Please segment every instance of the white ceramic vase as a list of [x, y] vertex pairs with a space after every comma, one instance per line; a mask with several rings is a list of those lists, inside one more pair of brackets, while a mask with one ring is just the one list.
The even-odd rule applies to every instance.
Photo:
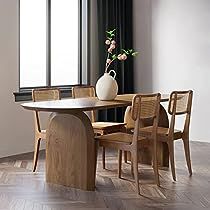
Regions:
[[[114, 100], [117, 95], [118, 91], [118, 87], [117, 83], [115, 79], [116, 75], [116, 72], [114, 70], [110, 70], [109, 73], [104, 73], [104, 75], [98, 79], [98, 80], [96, 84], [96, 94], [99, 100]], [[111, 76], [110, 73], [113, 72], [114, 74], [114, 76]]]

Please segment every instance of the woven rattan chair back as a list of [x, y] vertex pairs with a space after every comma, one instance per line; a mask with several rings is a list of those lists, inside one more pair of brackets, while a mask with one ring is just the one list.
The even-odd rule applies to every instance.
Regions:
[[153, 130], [151, 138], [155, 138], [155, 142], [156, 140], [157, 130], [159, 114], [160, 102], [161, 95], [158, 93], [156, 94], [141, 95], [137, 95], [133, 98], [132, 105], [132, 110], [131, 115], [135, 125], [134, 128], [133, 143], [137, 141], [138, 140], [138, 136], [142, 134], [139, 131], [139, 130], [142, 126], [142, 125], [141, 121], [147, 119], [152, 119], [153, 121]]
[[75, 98], [82, 98], [91, 97], [95, 97], [95, 88], [92, 86], [76, 86], [72, 88], [72, 97]]
[[[75, 98], [80, 98], [95, 97], [95, 87], [93, 86], [76, 86], [72, 88], [72, 97]], [[91, 122], [95, 122], [95, 112], [93, 111], [87, 111], [89, 112], [85, 112], [90, 118]]]
[[173, 91], [170, 96], [169, 106], [168, 109], [168, 113], [172, 115], [173, 114], [177, 115], [190, 113], [191, 111], [192, 97], [193, 91], [191, 90], [187, 91]]
[[60, 100], [60, 90], [57, 88], [45, 88], [41, 89], [33, 89], [32, 92], [32, 98], [34, 102], [39, 101], [57, 100]]
[[157, 111], [160, 101], [160, 94], [158, 93], [159, 94], [141, 95], [137, 95], [133, 98], [132, 107], [132, 117], [135, 122], [138, 119], [136, 118], [142, 119], [146, 119], [153, 118], [157, 116]]

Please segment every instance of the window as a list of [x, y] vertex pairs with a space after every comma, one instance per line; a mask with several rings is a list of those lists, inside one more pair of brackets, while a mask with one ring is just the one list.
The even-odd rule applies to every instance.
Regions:
[[20, 89], [28, 89], [36, 87], [53, 86], [66, 86], [79, 84], [79, 36], [80, 38], [79, 29], [79, 11], [80, 13], [79, 4], [80, 6], [79, 0], [20, 0]]

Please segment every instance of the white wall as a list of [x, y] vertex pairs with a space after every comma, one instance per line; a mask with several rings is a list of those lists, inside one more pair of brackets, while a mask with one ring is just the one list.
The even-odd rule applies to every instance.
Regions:
[[[142, 11], [150, 11], [151, 21], [147, 26], [148, 18], [148, 14], [146, 14], [142, 17], [144, 21], [143, 25], [138, 23], [139, 8], [135, 8], [134, 16], [136, 20], [136, 24], [134, 26], [137, 32], [135, 38], [138, 47], [144, 47], [140, 49], [142, 54], [147, 53], [143, 51], [150, 49], [150, 43], [146, 47], [137, 38], [142, 36], [142, 31], [144, 32], [144, 23], [147, 25], [145, 31], [149, 26], [152, 32], [151, 46], [152, 46], [150, 63], [152, 63], [152, 68], [147, 64], [143, 66], [141, 59], [137, 60], [135, 67], [136, 67], [135, 72], [140, 72], [135, 84], [139, 81], [148, 81], [148, 77], [152, 80], [151, 84], [148, 84], [153, 91], [159, 91], [163, 93], [168, 93], [173, 90], [192, 89], [194, 90], [193, 110], [191, 128], [191, 139], [196, 140], [210, 142], [210, 132], [209, 125], [210, 111], [209, 106], [210, 100], [210, 96], [209, 92], [210, 88], [210, 25], [210, 0], [140, 0], [135, 0], [135, 4], [138, 4]], [[141, 88], [145, 88], [143, 83], [143, 87], [140, 85], [136, 85], [136, 90], [141, 92]], [[144, 33], [143, 33], [143, 38], [146, 39]], [[151, 69], [148, 72], [147, 68]], [[152, 4], [146, 3], [144, 2], [149, 2]]]
[[140, 91], [141, 92], [151, 92], [152, 90], [152, 45], [151, 41], [152, 37], [151, 24], [151, 0], [133, 0], [133, 7], [134, 11], [133, 18], [134, 24], [133, 22], [134, 38], [134, 46], [135, 50], [139, 52], [138, 56], [134, 58], [134, 68], [135, 72], [134, 83], [134, 87], [136, 92]]
[[34, 146], [33, 137], [33, 115], [31, 112], [23, 110], [20, 106], [20, 104], [14, 102], [13, 92], [18, 90], [18, 24], [18, 7], [17, 0], [0, 0], [0, 74], [0, 139], [0, 157], [12, 155], [25, 152], [32, 151]]

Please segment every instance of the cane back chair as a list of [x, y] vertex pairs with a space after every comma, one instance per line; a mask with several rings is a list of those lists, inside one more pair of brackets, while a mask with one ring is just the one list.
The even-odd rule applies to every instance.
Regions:
[[[119, 132], [111, 134], [100, 136], [94, 137], [98, 142], [99, 146], [113, 148], [118, 150], [118, 177], [121, 178], [122, 151], [126, 151], [130, 152], [133, 164], [134, 175], [137, 191], [139, 195], [140, 193], [138, 173], [138, 153], [141, 145], [140, 143], [147, 138], [151, 144], [153, 150], [152, 155], [153, 153], [153, 166], [155, 174], [155, 179], [158, 186], [160, 185], [159, 178], [158, 168], [157, 151], [157, 130], [159, 114], [160, 100], [161, 95], [158, 92], [157, 94], [139, 95], [134, 96], [132, 103], [132, 107], [131, 116], [134, 122], [134, 130], [133, 134]], [[151, 119], [153, 123], [151, 127], [152, 131], [150, 136], [145, 137], [141, 136], [140, 129], [142, 125], [141, 121], [147, 119]]]
[[[40, 119], [38, 111], [34, 111], [35, 127], [35, 148], [34, 153], [33, 168], [33, 172], [37, 171], [36, 170], [38, 159], [39, 151], [41, 140], [45, 140], [46, 138], [46, 130], [42, 130], [41, 127]], [[39, 89], [33, 89], [32, 92], [32, 99], [34, 102], [41, 101], [56, 100], [60, 100], [60, 90], [57, 88], [43, 88]]]
[[[191, 90], [187, 91], [173, 91], [170, 95], [168, 110], [169, 115], [171, 115], [171, 119], [169, 128], [158, 127], [157, 134], [158, 132], [158, 141], [166, 142], [168, 146], [169, 151], [169, 155], [171, 168], [173, 180], [176, 181], [175, 165], [174, 154], [174, 140], [182, 139], [184, 147], [186, 161], [188, 169], [190, 176], [192, 175], [192, 171], [190, 154], [189, 139], [189, 132], [191, 113], [193, 91]], [[175, 129], [175, 124], [177, 115], [185, 115], [185, 124], [184, 122], [183, 130], [179, 130]], [[145, 136], [148, 135], [151, 131], [151, 127], [146, 127], [148, 128], [142, 128], [141, 131]]]

